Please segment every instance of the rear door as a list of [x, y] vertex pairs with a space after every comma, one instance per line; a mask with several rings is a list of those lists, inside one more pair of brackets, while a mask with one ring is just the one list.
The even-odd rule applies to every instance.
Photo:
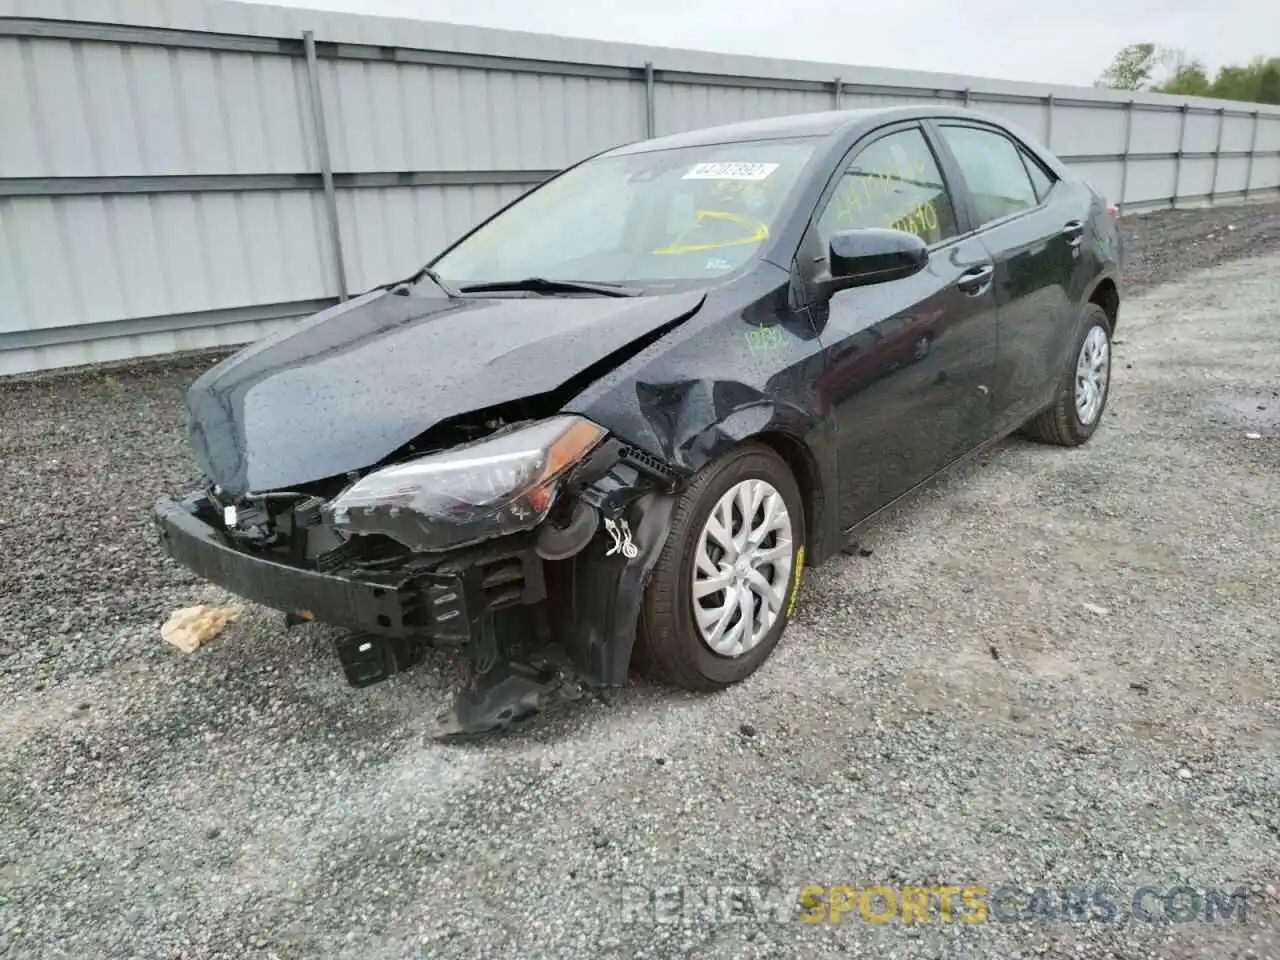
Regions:
[[946, 119], [934, 121], [934, 128], [949, 160], [967, 187], [968, 216], [995, 265], [994, 288], [999, 320], [998, 351], [994, 381], [993, 407], [997, 431], [1012, 427], [1050, 403], [1063, 373], [1062, 357], [1070, 351], [1075, 328], [1070, 289], [1085, 225], [1070, 191], [1023, 146], [1001, 128], [981, 123]]
[[956, 216], [954, 200], [935, 153], [919, 123], [883, 127], [854, 146], [821, 199], [797, 257], [797, 270], [810, 277], [825, 270], [831, 236], [837, 231], [887, 226], [917, 234], [930, 246], [930, 261], [925, 270], [911, 277], [837, 292], [828, 301], [814, 300], [811, 311], [827, 356], [827, 368], [819, 387], [820, 401], [837, 422], [841, 523], [847, 529], [984, 440], [990, 433], [989, 387], [996, 348], [996, 315], [991, 284], [993, 266], [983, 245]]

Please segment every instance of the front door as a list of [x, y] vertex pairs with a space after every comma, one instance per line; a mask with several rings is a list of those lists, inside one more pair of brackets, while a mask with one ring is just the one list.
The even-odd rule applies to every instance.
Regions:
[[799, 254], [802, 261], [826, 256], [831, 235], [839, 230], [886, 226], [916, 233], [931, 246], [927, 269], [909, 278], [840, 291], [825, 302], [815, 299], [812, 309], [828, 361], [818, 394], [837, 427], [841, 525], [847, 529], [982, 442], [991, 433], [990, 380], [996, 352], [996, 313], [992, 289], [993, 263], [982, 242], [971, 236], [962, 239], [953, 202], [936, 158], [919, 125], [892, 127], [855, 147], [840, 179], [829, 191]]

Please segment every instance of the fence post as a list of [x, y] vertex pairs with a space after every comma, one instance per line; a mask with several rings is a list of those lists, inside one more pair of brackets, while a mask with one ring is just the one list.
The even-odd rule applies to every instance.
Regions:
[[843, 109], [843, 81], [842, 77], [838, 76], [833, 80], [834, 88], [834, 109], [838, 111]]
[[1120, 213], [1123, 214], [1125, 202], [1127, 195], [1127, 185], [1129, 170], [1129, 156], [1131, 152], [1133, 129], [1133, 122], [1135, 106], [1135, 100], [1129, 99], [1126, 108], [1125, 145], [1121, 160], [1122, 165], [1121, 176], [1120, 196], [1117, 205]]
[[1189, 104], [1185, 103], [1179, 107], [1181, 118], [1179, 129], [1178, 149], [1175, 154], [1175, 182], [1173, 196], [1171, 200], [1171, 208], [1176, 210], [1179, 202], [1186, 128]]
[[656, 135], [655, 71], [653, 61], [646, 61], [644, 65], [645, 77], [646, 109], [646, 139], [653, 139]]
[[968, 108], [970, 107], [971, 95], [971, 89], [967, 86], [963, 91], [963, 107]]
[[1246, 169], [1246, 181], [1244, 195], [1244, 199], [1247, 200], [1250, 193], [1254, 160], [1260, 123], [1260, 110], [1255, 110], [1252, 115], [1253, 117], [1253, 124]]
[[1052, 150], [1053, 120], [1054, 94], [1048, 94], [1045, 101], [1046, 107], [1046, 126], [1045, 147]]
[[1225, 122], [1225, 107], [1218, 107], [1219, 120], [1216, 145], [1214, 155], [1213, 171], [1209, 199], [1210, 207], [1214, 205], [1216, 197], [1216, 186], [1218, 177], [1220, 157], [1223, 142]]
[[334, 264], [337, 274], [339, 300], [347, 301], [348, 293], [335, 190], [327, 137], [315, 45], [313, 32], [308, 30], [303, 32], [303, 37], [317, 151], [321, 170]]

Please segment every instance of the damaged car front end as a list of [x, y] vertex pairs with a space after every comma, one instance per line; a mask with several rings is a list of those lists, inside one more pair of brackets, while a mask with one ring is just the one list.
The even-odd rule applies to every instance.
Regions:
[[635, 604], [622, 601], [583, 616], [601, 592], [638, 596], [666, 533], [662, 518], [680, 474], [585, 416], [562, 410], [569, 399], [697, 313], [702, 293], [636, 298], [469, 298], [406, 290], [402, 283], [312, 317], [300, 331], [257, 343], [204, 373], [186, 394], [192, 450], [208, 482], [203, 489], [157, 504], [156, 514], [167, 549], [180, 563], [240, 596], [284, 612], [290, 623], [314, 620], [351, 631], [336, 646], [348, 682], [363, 687], [414, 665], [431, 646], [467, 645], [472, 679], [440, 721], [440, 735], [483, 732], [521, 718], [555, 698], [623, 684], [634, 636]]
[[[344, 672], [352, 686], [366, 686], [417, 664], [430, 646], [468, 645], [472, 678], [439, 720], [439, 735], [484, 732], [521, 718], [559, 697], [576, 698], [584, 690], [616, 686], [625, 681], [643, 580], [665, 542], [674, 477], [588, 420], [572, 415], [501, 427], [488, 437], [367, 472], [328, 499], [317, 490], [234, 497], [215, 485], [178, 500], [164, 498], [155, 511], [168, 551], [185, 566], [247, 599], [284, 611], [290, 624], [315, 620], [350, 630], [335, 646]], [[568, 657], [548, 656], [552, 636]], [[550, 617], [548, 611], [567, 609], [574, 615]]]
[[[698, 690], [735, 683], [763, 663], [786, 625], [811, 529], [822, 552], [822, 481], [834, 467], [813, 437], [828, 428], [816, 393], [824, 361], [815, 327], [787, 269], [767, 255], [792, 243], [825, 162], [820, 135], [631, 145], [578, 164], [495, 214], [413, 276], [337, 305], [212, 367], [192, 384], [186, 398], [189, 440], [205, 486], [155, 506], [167, 550], [179, 563], [241, 597], [284, 612], [289, 622], [318, 621], [348, 631], [336, 644], [348, 682], [360, 687], [412, 667], [431, 646], [466, 645], [471, 679], [440, 719], [440, 735], [474, 734], [508, 725], [557, 699], [622, 686], [648, 631], [663, 675]], [[675, 631], [699, 648], [693, 659], [663, 639]], [[711, 516], [717, 502], [729, 531]], [[650, 583], [665, 568], [657, 595]]]

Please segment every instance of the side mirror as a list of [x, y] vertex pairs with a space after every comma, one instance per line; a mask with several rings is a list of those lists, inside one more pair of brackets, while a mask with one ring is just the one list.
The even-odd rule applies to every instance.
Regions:
[[824, 285], [830, 293], [850, 287], [880, 283], [912, 276], [924, 269], [930, 257], [925, 242], [916, 235], [899, 230], [880, 228], [866, 228], [836, 232], [831, 238], [828, 259], [830, 276]]

